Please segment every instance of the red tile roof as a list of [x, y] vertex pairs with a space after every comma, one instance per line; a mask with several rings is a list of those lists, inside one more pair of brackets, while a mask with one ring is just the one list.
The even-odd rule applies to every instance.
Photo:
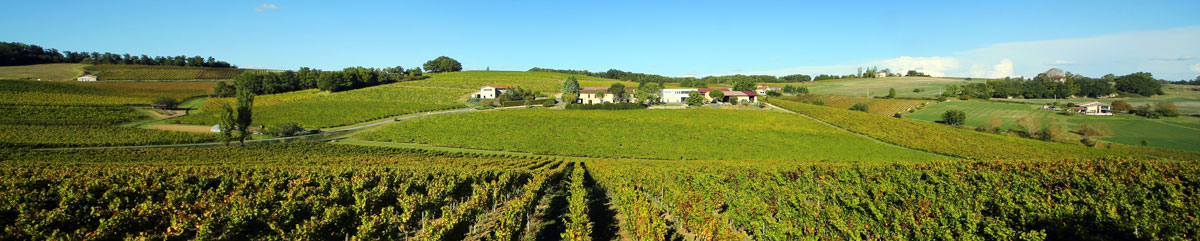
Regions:
[[706, 93], [711, 91], [715, 89], [720, 90], [723, 92], [726, 92], [731, 91], [727, 88], [702, 88], [697, 90], [700, 91], [698, 92]]
[[484, 86], [487, 87], [491, 87], [497, 89], [505, 89], [510, 88], [513, 86], [501, 85], [493, 85], [491, 86]]

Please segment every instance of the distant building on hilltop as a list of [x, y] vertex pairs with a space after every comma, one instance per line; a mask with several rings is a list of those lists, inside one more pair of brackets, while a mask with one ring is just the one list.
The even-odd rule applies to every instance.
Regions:
[[767, 85], [758, 85], [755, 92], [760, 96], [768, 95], [767, 94], [767, 92], [774, 91], [778, 92], [779, 90], [778, 88], [774, 88]]
[[480, 99], [495, 99], [501, 94], [507, 91], [511, 86], [495, 85], [497, 86], [485, 86], [481, 88], [480, 92], [473, 95], [473, 98]]
[[77, 81], [85, 81], [89, 82], [92, 81], [96, 81], [98, 80], [97, 76], [89, 74], [84, 74], [86, 75], [79, 76], [77, 79]]

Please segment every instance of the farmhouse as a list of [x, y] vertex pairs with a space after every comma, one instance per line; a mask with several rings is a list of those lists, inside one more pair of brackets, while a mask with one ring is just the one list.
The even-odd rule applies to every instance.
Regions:
[[89, 74], [84, 74], [86, 75], [79, 76], [77, 79], [77, 81], [88, 81], [88, 82], [92, 81], [96, 81], [98, 80], [97, 76]]
[[[624, 98], [616, 98], [616, 96], [608, 92], [609, 87], [583, 87], [580, 91], [579, 101], [583, 104], [596, 104], [607, 103], [630, 102], [637, 102], [636, 92], [634, 87], [625, 87]], [[598, 97], [597, 97], [599, 93], [604, 93]]]
[[887, 70], [883, 70], [876, 72], [875, 78], [881, 78], [888, 77], [889, 73], [889, 71]]
[[755, 92], [756, 93], [760, 96], [765, 95], [767, 95], [767, 92], [774, 91], [776, 92], [781, 91], [777, 88], [774, 88], [767, 85], [758, 85]]
[[479, 93], [474, 94], [472, 98], [481, 99], [494, 99], [501, 94], [507, 91], [511, 86], [496, 85], [494, 86], [486, 86], [482, 87]]
[[[757, 98], [758, 94], [754, 92], [750, 91], [733, 91], [727, 88], [702, 88], [697, 90], [701, 93], [708, 102], [728, 102], [731, 100], [735, 100], [739, 103], [753, 103], [757, 102]], [[720, 90], [725, 96], [719, 100], [715, 100], [708, 94], [713, 90]]]
[[662, 89], [662, 101], [666, 103], [685, 103], [687, 98], [688, 98], [690, 93], [698, 90], [696, 89]]
[[1110, 105], [1098, 102], [1089, 102], [1082, 104], [1078, 105], [1072, 108], [1072, 112], [1073, 111], [1087, 115], [1113, 115], [1110, 110], [1111, 106]]

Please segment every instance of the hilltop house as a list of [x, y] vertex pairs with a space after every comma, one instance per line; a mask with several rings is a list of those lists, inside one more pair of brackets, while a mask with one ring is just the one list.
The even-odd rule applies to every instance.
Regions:
[[[579, 101], [583, 104], [596, 104], [607, 103], [630, 102], [637, 102], [638, 100], [636, 94], [636, 88], [632, 87], [626, 87], [624, 95], [624, 98], [616, 99], [614, 95], [608, 92], [609, 87], [583, 87], [580, 91]], [[597, 93], [604, 93], [601, 99], [597, 97]]]
[[87, 82], [96, 81], [98, 80], [97, 76], [89, 74], [84, 74], [86, 75], [79, 76], [77, 79], [77, 81], [83, 81]]
[[1072, 108], [1072, 112], [1073, 111], [1087, 115], [1113, 115], [1110, 110], [1111, 106], [1110, 105], [1098, 102], [1089, 102], [1082, 104], [1078, 105]]
[[501, 94], [507, 91], [507, 90], [512, 87], [508, 86], [497, 85], [495, 86], [485, 86], [481, 88], [480, 92], [473, 95], [473, 98], [480, 99], [495, 99]]
[[[696, 90], [703, 95], [707, 102], [728, 102], [731, 100], [737, 100], [738, 103], [753, 103], [757, 102], [757, 98], [758, 94], [752, 91], [733, 91], [727, 88], [702, 88]], [[713, 90], [720, 90], [724, 95], [723, 99], [717, 100], [712, 100], [714, 99], [708, 95]]]
[[686, 103], [686, 100], [691, 92], [697, 91], [697, 89], [663, 89], [661, 97], [662, 97], [662, 102], [669, 103]]

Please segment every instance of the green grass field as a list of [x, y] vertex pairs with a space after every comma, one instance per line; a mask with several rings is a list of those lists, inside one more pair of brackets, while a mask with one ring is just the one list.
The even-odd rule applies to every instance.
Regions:
[[1166, 85], [1163, 89], [1166, 95], [1160, 95], [1147, 98], [1098, 98], [1052, 99], [996, 99], [1002, 101], [1020, 102], [1031, 103], [1053, 103], [1057, 102], [1062, 104], [1069, 103], [1084, 103], [1094, 101], [1110, 104], [1116, 100], [1124, 100], [1135, 107], [1149, 104], [1150, 105], [1160, 102], [1174, 102], [1182, 114], [1189, 115], [1200, 114], [1200, 86], [1174, 85]]
[[952, 101], [931, 105], [913, 114], [905, 115], [906, 118], [930, 121], [941, 120], [941, 114], [948, 110], [961, 110], [967, 113], [967, 126], [977, 126], [986, 124], [993, 117], [1001, 119], [1003, 123], [1002, 128], [1011, 128], [1015, 127], [1016, 120], [1025, 116], [1029, 116], [1041, 121], [1054, 120], [1061, 124], [1060, 128], [1075, 130], [1080, 124], [1089, 123], [1105, 123], [1112, 129], [1113, 135], [1102, 140], [1131, 145], [1139, 145], [1143, 137], [1148, 141], [1150, 146], [1185, 150], [1200, 151], [1200, 118], [1192, 117], [1179, 117], [1156, 119], [1151, 119], [1125, 114], [1118, 114], [1111, 116], [1062, 115], [1054, 111], [1046, 111], [1038, 110], [1041, 106], [1037, 105], [983, 101]]
[[919, 161], [950, 158], [878, 143], [797, 115], [776, 112], [698, 109], [678, 110], [590, 111], [527, 109], [427, 117], [393, 124], [358, 136], [365, 140], [423, 143], [436, 146], [459, 147], [572, 156], [654, 158], [665, 159], [763, 159], [873, 161], [883, 160], [906, 161]]
[[36, 80], [40, 79], [44, 81], [73, 81], [77, 77], [84, 73], [84, 67], [89, 66], [86, 64], [60, 63], [54, 64], [43, 64], [19, 66], [0, 66], [0, 79], [23, 79]]
[[[968, 80], [957, 78], [910, 77], [909, 77], [888, 77], [884, 78], [874, 78], [830, 80], [811, 82], [789, 83], [766, 83], [770, 86], [780, 88], [786, 85], [801, 86], [808, 87], [811, 94], [827, 94], [865, 97], [886, 96], [890, 88], [895, 88], [898, 97], [929, 97], [938, 95], [945, 87], [953, 84], [964, 85], [971, 83], [984, 83], [984, 79], [976, 79]], [[922, 92], [913, 92], [914, 89], [922, 89]]]

